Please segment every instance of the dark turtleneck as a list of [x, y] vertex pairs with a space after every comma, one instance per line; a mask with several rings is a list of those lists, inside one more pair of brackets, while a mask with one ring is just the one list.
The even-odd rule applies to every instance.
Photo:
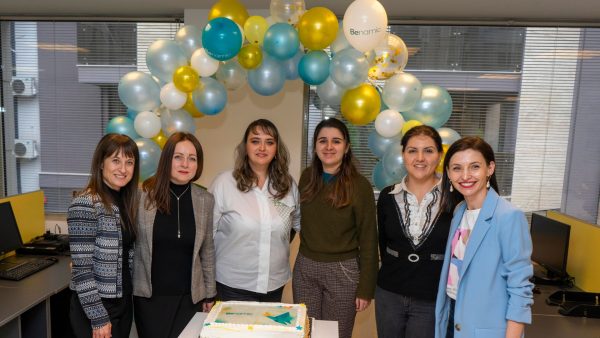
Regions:
[[[154, 221], [153, 234], [152, 263], [152, 271], [169, 271], [162, 274], [152, 273], [152, 283], [153, 295], [176, 295], [189, 294], [191, 290], [191, 276], [193, 253], [196, 230], [191, 193], [191, 184], [179, 185], [170, 182], [170, 190], [165, 192], [170, 195], [170, 213], [163, 213], [158, 210]], [[179, 208], [179, 222], [180, 238], [178, 238], [178, 206]], [[175, 195], [180, 197], [178, 202]]]

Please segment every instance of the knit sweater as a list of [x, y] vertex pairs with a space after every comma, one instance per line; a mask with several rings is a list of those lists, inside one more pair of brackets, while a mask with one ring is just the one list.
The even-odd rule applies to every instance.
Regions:
[[[112, 210], [107, 211], [98, 195], [85, 194], [75, 198], [69, 207], [67, 219], [72, 263], [72, 275], [70, 288], [76, 292], [86, 315], [90, 319], [92, 328], [99, 328], [109, 323], [109, 317], [107, 311], [102, 303], [101, 298], [123, 298], [123, 281], [122, 270], [124, 253], [123, 252], [120, 210], [115, 204], [111, 205]], [[130, 267], [133, 263], [133, 247], [126, 255]]]
[[[451, 214], [444, 212], [440, 214], [431, 231], [422, 244], [415, 248], [405, 234], [396, 200], [390, 192], [394, 185], [381, 190], [377, 204], [377, 216], [379, 232], [379, 247], [382, 264], [379, 271], [377, 285], [385, 290], [417, 299], [433, 301], [436, 297], [438, 286], [451, 219]], [[408, 260], [411, 255], [413, 261]]]
[[[364, 177], [359, 175], [353, 182], [353, 193], [350, 205], [342, 208], [335, 208], [326, 199], [331, 190], [333, 181], [326, 183], [325, 187], [310, 201], [301, 202], [301, 228], [300, 235], [301, 241], [299, 250], [302, 255], [315, 261], [326, 262], [334, 262], [359, 257], [360, 275], [357, 290], [357, 297], [367, 299], [373, 298], [377, 276], [378, 264], [377, 239], [375, 200], [371, 184]], [[302, 175], [299, 185], [300, 192], [308, 182], [308, 175], [309, 167]]]

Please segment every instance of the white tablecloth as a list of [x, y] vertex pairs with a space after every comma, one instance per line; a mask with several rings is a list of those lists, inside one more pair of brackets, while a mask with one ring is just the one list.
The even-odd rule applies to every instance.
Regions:
[[[338, 330], [338, 326], [336, 321], [331, 321], [313, 320], [312, 338], [339, 338]], [[190, 321], [186, 327], [180, 335], [179, 338], [198, 338], [203, 326], [203, 323], [207, 315], [207, 313], [198, 312]]]

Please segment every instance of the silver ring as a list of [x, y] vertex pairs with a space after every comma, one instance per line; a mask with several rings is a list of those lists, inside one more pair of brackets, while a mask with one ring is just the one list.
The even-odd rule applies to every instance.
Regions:
[[419, 255], [418, 255], [414, 253], [408, 255], [408, 259], [409, 261], [414, 263], [419, 261], [420, 259]]

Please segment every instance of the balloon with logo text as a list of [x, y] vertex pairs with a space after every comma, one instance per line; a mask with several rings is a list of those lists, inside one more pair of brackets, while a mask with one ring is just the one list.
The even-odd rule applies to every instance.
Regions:
[[209, 21], [203, 30], [202, 39], [202, 44], [209, 56], [220, 61], [225, 61], [230, 59], [237, 55], [242, 46], [242, 33], [238, 25], [230, 19], [223, 17], [218, 17]]
[[366, 52], [371, 50], [377, 46], [386, 36], [388, 20], [386, 11], [382, 4], [378, 1], [374, 0], [356, 0], [348, 6], [345, 12], [343, 20], [343, 28], [345, 36], [349, 44], [356, 49], [362, 52]]

